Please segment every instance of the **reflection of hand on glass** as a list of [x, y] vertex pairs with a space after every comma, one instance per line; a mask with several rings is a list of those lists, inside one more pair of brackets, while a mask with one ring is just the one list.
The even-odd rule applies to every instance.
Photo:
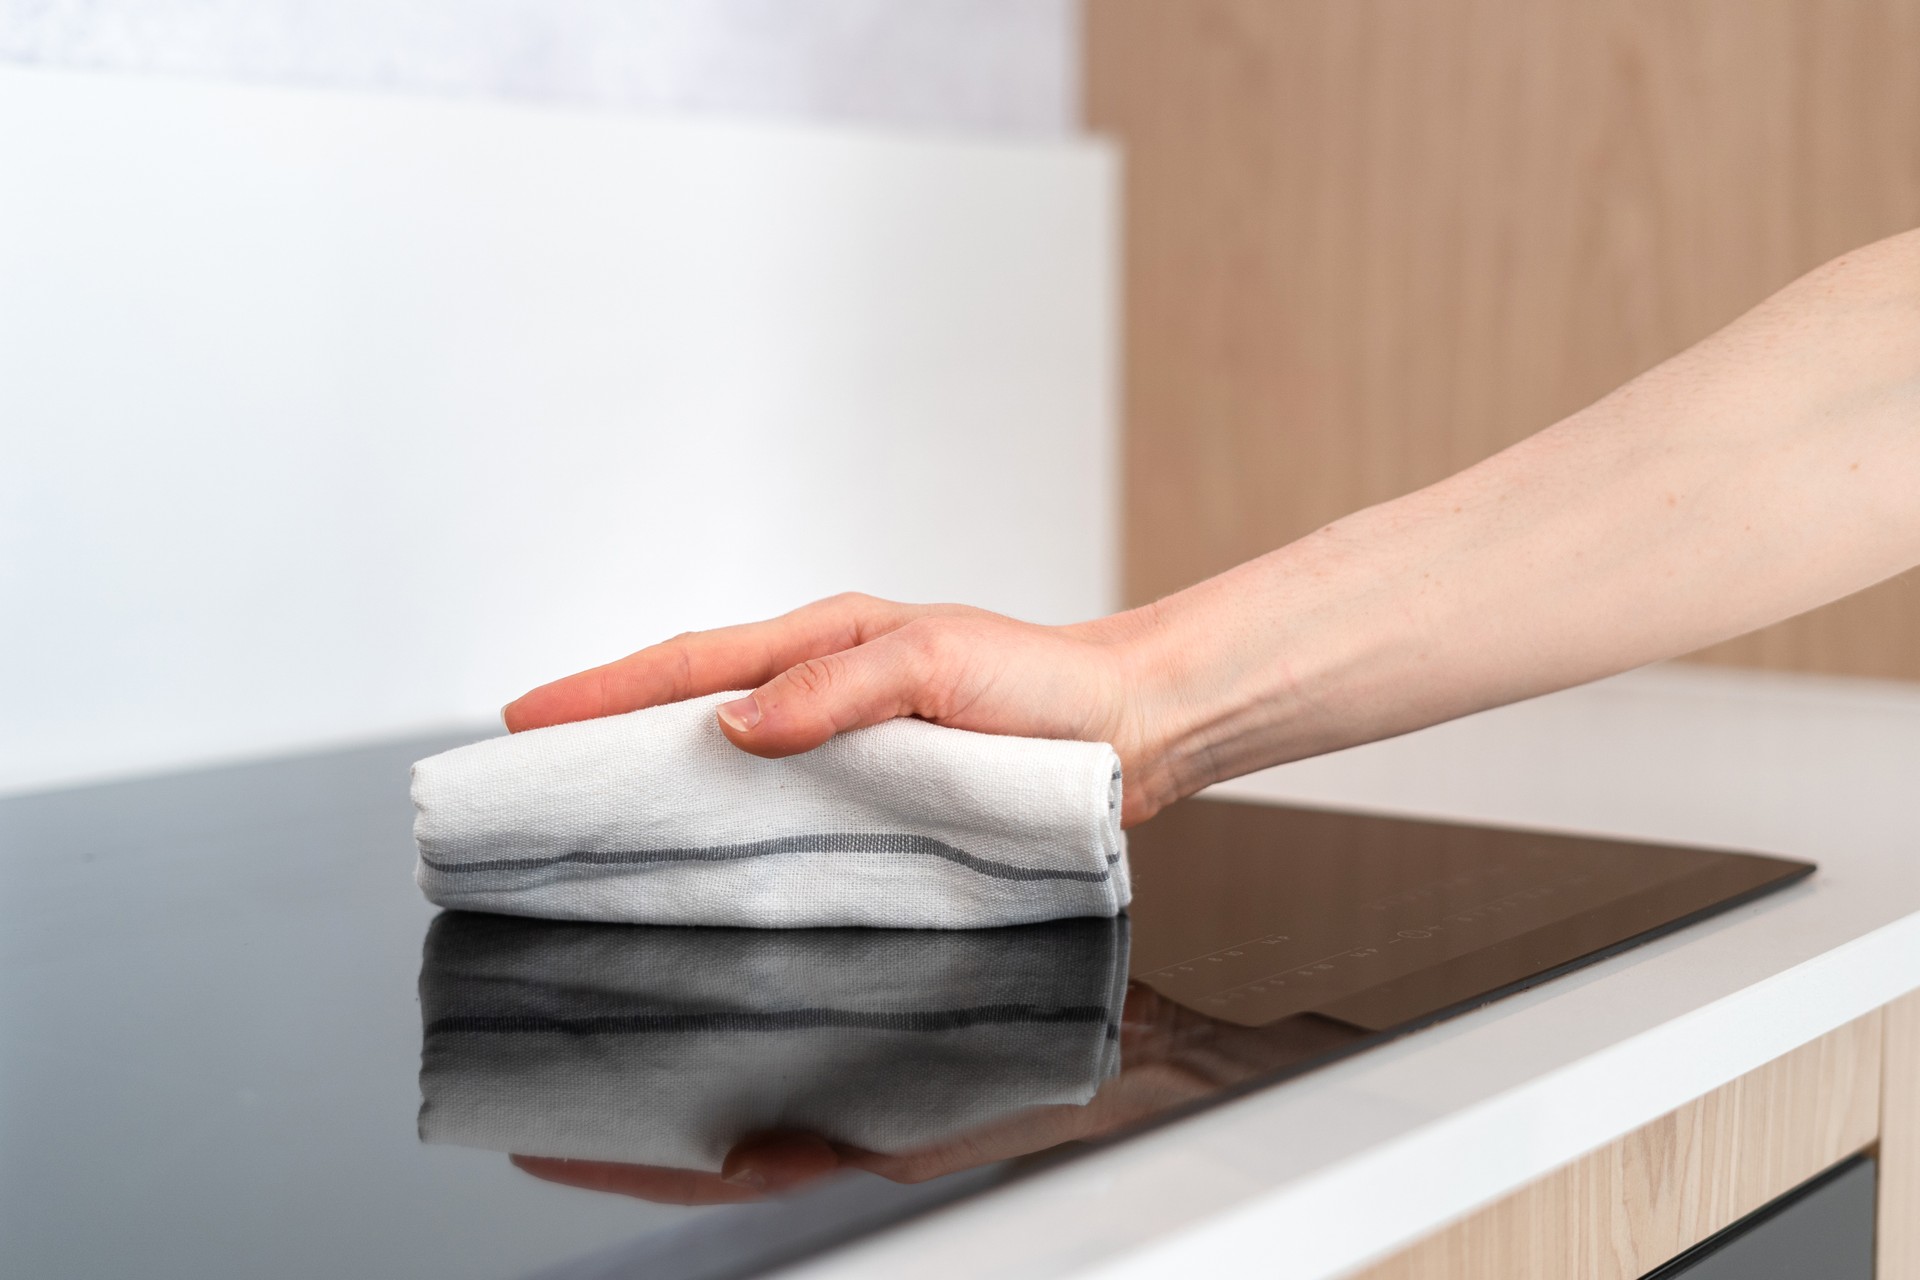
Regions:
[[[1078, 919], [1008, 929], [957, 931], [685, 929], [585, 925], [448, 913], [430, 930], [421, 982], [423, 1023], [420, 1133], [424, 1140], [517, 1153], [526, 1168], [557, 1181], [619, 1189], [681, 1204], [725, 1202], [748, 1190], [725, 1176], [770, 1184], [904, 1152], [923, 1152], [1026, 1108], [1078, 1110], [1117, 1068], [1128, 942], [1125, 919]], [[819, 1142], [764, 1135], [820, 1134]]]
[[915, 1182], [1115, 1132], [1337, 1048], [1364, 1033], [1343, 1023], [1305, 1014], [1256, 1028], [1218, 1021], [1184, 1007], [1137, 982], [1128, 986], [1121, 1025], [1120, 1070], [1085, 1104], [1038, 1105], [1014, 1110], [942, 1140], [894, 1153], [875, 1152], [799, 1130], [752, 1133], [733, 1145], [718, 1171], [700, 1171], [604, 1161], [513, 1156], [515, 1166], [548, 1181], [662, 1203], [692, 1205], [738, 1203], [793, 1190], [845, 1169], [861, 1170], [898, 1182]]

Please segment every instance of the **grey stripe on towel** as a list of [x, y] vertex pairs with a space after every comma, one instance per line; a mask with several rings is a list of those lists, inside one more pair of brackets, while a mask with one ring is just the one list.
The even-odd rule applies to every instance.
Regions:
[[944, 859], [986, 876], [1017, 881], [1065, 880], [1098, 883], [1108, 880], [1117, 855], [1107, 855], [1107, 871], [1031, 868], [983, 858], [929, 836], [904, 833], [829, 832], [811, 835], [793, 835], [752, 842], [703, 847], [643, 850], [573, 851], [557, 855], [464, 862], [443, 862], [422, 852], [421, 861], [435, 871], [454, 874], [490, 871], [534, 870], [569, 864], [585, 866], [637, 866], [693, 862], [720, 862], [790, 853], [922, 854]]
[[1020, 1024], [1107, 1023], [1110, 1013], [1104, 1005], [1044, 1006], [1029, 1004], [999, 1004], [919, 1011], [878, 1011], [817, 1008], [765, 1011], [681, 1012], [652, 1012], [577, 1018], [556, 1018], [522, 1014], [500, 1016], [452, 1015], [434, 1019], [425, 1025], [424, 1036], [461, 1033], [475, 1034], [648, 1035], [677, 1033], [768, 1032], [823, 1029], [904, 1032], [942, 1032], [978, 1027]]
[[1130, 900], [1118, 756], [1109, 744], [970, 733], [906, 717], [847, 732], [808, 752], [772, 760], [743, 753], [721, 733], [715, 710], [727, 693], [487, 739], [414, 764], [416, 883], [439, 906], [538, 917], [681, 926], [970, 929], [1075, 917], [1113, 918]]

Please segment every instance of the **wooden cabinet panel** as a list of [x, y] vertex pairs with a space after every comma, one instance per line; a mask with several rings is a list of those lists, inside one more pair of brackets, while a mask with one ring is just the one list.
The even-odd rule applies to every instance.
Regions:
[[1540, 1280], [1576, 1276], [1586, 1280], [1635, 1280], [1846, 1157], [1873, 1144], [1878, 1131], [1881, 1078], [1881, 1014], [1877, 1012], [1814, 1041], [1542, 1179], [1361, 1274], [1365, 1280]]
[[[1087, 0], [1086, 103], [1089, 124], [1120, 139], [1125, 153], [1125, 588], [1133, 603], [1153, 598], [1301, 535], [1349, 511], [1429, 483], [1553, 422], [1733, 318], [1773, 289], [1827, 258], [1920, 221], [1920, 0]], [[1913, 574], [1824, 611], [1706, 652], [1713, 661], [1920, 678], [1920, 576]]]
[[1889, 1005], [1883, 1012], [1885, 1048], [1881, 1134], [1877, 1276], [1882, 1280], [1920, 1280], [1920, 991]]

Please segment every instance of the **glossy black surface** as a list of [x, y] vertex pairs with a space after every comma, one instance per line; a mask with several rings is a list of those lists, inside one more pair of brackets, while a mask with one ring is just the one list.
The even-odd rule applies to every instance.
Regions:
[[1878, 1181], [1877, 1159], [1858, 1155], [1780, 1197], [1647, 1275], [1643, 1280], [1874, 1280]]
[[0, 1254], [7, 1276], [730, 1276], [807, 1252], [1402, 1033], [1798, 878], [1805, 865], [1741, 855], [1207, 802], [1183, 804], [1133, 834], [1136, 899], [1130, 918], [958, 934], [637, 929], [450, 915], [438, 921], [414, 889], [405, 764], [449, 742], [415, 743], [0, 801]]

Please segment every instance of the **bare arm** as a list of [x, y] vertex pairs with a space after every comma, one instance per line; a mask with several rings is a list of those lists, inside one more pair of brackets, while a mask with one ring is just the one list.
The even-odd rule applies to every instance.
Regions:
[[678, 638], [527, 694], [505, 712], [512, 729], [601, 715], [732, 687], [757, 690], [721, 716], [724, 730], [743, 749], [776, 756], [810, 748], [836, 732], [902, 714], [990, 732], [1110, 740], [1125, 762], [1130, 822], [1224, 777], [1394, 734], [1674, 656], [1825, 603], [1920, 563], [1920, 231], [1853, 252], [1800, 279], [1725, 329], [1577, 414], [1439, 484], [1367, 510], [1143, 609], [1072, 627], [1043, 628], [955, 606], [916, 607], [845, 596], [763, 623]]

